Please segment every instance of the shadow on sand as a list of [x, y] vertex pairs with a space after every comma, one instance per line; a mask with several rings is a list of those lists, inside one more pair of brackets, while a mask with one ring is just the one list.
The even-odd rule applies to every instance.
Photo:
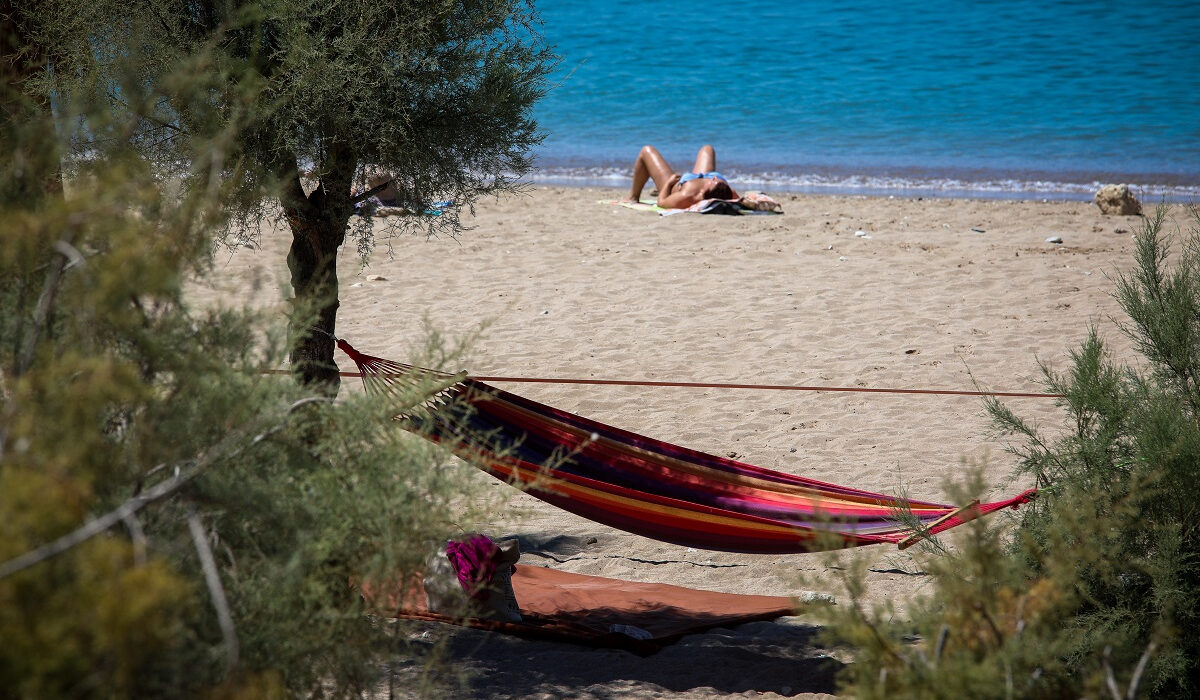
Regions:
[[817, 627], [797, 622], [793, 617], [774, 622], [756, 622], [689, 635], [649, 657], [622, 650], [522, 638], [480, 630], [426, 623], [427, 638], [441, 638], [456, 671], [468, 674], [456, 696], [492, 700], [538, 697], [602, 698], [650, 697], [710, 689], [720, 694], [771, 693], [782, 695], [836, 693], [835, 677], [844, 665], [816, 646]]
[[[418, 647], [439, 645], [448, 664], [438, 676], [452, 684], [460, 683], [451, 694], [455, 697], [503, 700], [522, 698], [581, 698], [604, 700], [620, 698], [772, 693], [782, 696], [836, 693], [836, 675], [844, 666], [816, 639], [820, 628], [797, 617], [786, 617], [771, 621], [749, 622], [687, 635], [647, 656], [625, 650], [536, 638], [520, 637], [485, 630], [428, 622], [414, 622], [407, 636]], [[516, 536], [524, 554], [561, 560], [594, 550], [603, 535], [574, 536], [525, 533]], [[419, 674], [418, 663], [408, 660], [392, 665], [392, 686], [413, 673]]]

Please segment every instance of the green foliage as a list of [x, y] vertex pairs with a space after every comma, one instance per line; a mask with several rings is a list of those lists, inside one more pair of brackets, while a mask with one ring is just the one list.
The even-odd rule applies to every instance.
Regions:
[[[214, 235], [224, 223], [229, 181], [215, 177], [207, 186], [182, 189], [161, 178], [130, 144], [163, 96], [147, 86], [125, 116], [77, 108], [87, 119], [42, 124], [6, 119], [5, 135], [40, 134], [22, 148], [60, 147], [57, 139], [88, 138], [97, 150], [75, 164], [67, 193], [33, 201], [7, 185], [15, 170], [0, 170], [0, 217], [5, 245], [0, 247], [0, 656], [0, 697], [255, 697], [355, 695], [375, 684], [381, 658], [404, 653], [404, 640], [369, 615], [358, 586], [410, 575], [463, 513], [465, 469], [448, 469], [447, 456], [390, 425], [395, 408], [357, 394], [335, 404], [265, 370], [281, 365], [285, 351], [278, 321], [238, 309], [190, 309], [183, 294], [187, 278], [208, 270]], [[237, 158], [234, 119], [179, 148], [184, 163], [206, 174]], [[178, 58], [166, 86], [204, 85], [212, 76], [196, 68], [213, 57], [203, 52]]]
[[[371, 171], [390, 173], [407, 206], [419, 216], [393, 219], [399, 227], [454, 233], [463, 229], [458, 214], [480, 197], [513, 190], [531, 166], [529, 149], [542, 139], [529, 113], [544, 91], [554, 58], [544, 45], [532, 4], [526, 0], [395, 0], [257, 0], [242, 3], [97, 0], [47, 0], [36, 33], [43, 42], [57, 46], [55, 69], [34, 83], [40, 94], [67, 94], [96, 106], [87, 116], [134, 115], [126, 141], [158, 169], [186, 178], [190, 187], [206, 187], [214, 172], [228, 180], [225, 203], [243, 224], [273, 209], [263, 196], [293, 198], [304, 172], [311, 176], [307, 198], [321, 217], [346, 226], [351, 183], [364, 184]], [[208, 142], [223, 125], [238, 122], [239, 128], [227, 135], [225, 159], [210, 169], [181, 168], [196, 141]], [[174, 68], [194, 55], [205, 55], [192, 74], [180, 75]], [[436, 216], [418, 215], [442, 199], [455, 203]], [[236, 238], [254, 235], [255, 227], [234, 226], [228, 230]], [[370, 227], [361, 227], [362, 253], [371, 250]], [[82, 138], [73, 145], [83, 153], [97, 145], [96, 139]], [[311, 197], [313, 183], [322, 197]]]
[[[248, 2], [151, 0], [46, 0], [32, 32], [38, 43], [55, 47], [49, 70], [30, 83], [37, 95], [61, 95], [88, 103], [87, 126], [72, 143], [79, 157], [109, 145], [95, 135], [92, 120], [118, 119], [129, 129], [116, 141], [142, 155], [158, 174], [179, 178], [185, 191], [209, 192], [220, 186], [229, 219], [224, 231], [229, 243], [244, 243], [254, 238], [264, 215], [280, 215], [290, 226], [294, 241], [287, 258], [298, 306], [316, 312], [291, 318], [293, 370], [301, 381], [335, 394], [339, 383], [330, 336], [335, 335], [338, 301], [337, 258], [349, 232], [364, 262], [375, 246], [374, 229], [365, 217], [350, 225], [357, 200], [374, 174], [386, 174], [403, 205], [416, 215], [394, 218], [385, 229], [389, 235], [416, 230], [454, 235], [464, 228], [459, 216], [482, 196], [519, 190], [519, 178], [531, 168], [529, 149], [542, 138], [531, 118], [532, 105], [544, 93], [553, 58], [541, 39], [530, 0], [394, 0], [253, 0]], [[217, 155], [199, 168], [191, 158], [213, 144]], [[190, 74], [175, 70], [182, 61], [192, 61]]]
[[[1038, 500], [1022, 509], [1019, 525], [1010, 538], [993, 524], [974, 522], [954, 553], [922, 559], [933, 581], [931, 595], [912, 604], [908, 622], [893, 624], [888, 610], [867, 610], [862, 606], [861, 575], [847, 575], [852, 605], [833, 615], [838, 633], [861, 651], [846, 681], [855, 697], [1114, 697], [1191, 698], [1200, 690], [1200, 540], [1200, 498], [1194, 484], [1200, 472], [1200, 342], [1200, 215], [1193, 209], [1193, 223], [1176, 264], [1168, 264], [1172, 239], [1162, 231], [1168, 211], [1161, 207], [1137, 238], [1134, 269], [1116, 279], [1116, 296], [1129, 318], [1122, 326], [1146, 361], [1143, 367], [1115, 367], [1095, 328], [1071, 358], [1071, 369], [1063, 376], [1044, 367], [1047, 389], [1060, 394], [1070, 429], [1051, 439], [994, 399], [988, 406], [1001, 432], [1018, 438], [1012, 450], [1022, 458], [1018, 476], [1035, 481], [1040, 489]], [[978, 494], [983, 486], [977, 483], [965, 491]]]
[[[363, 191], [374, 173], [386, 173], [403, 206], [417, 214], [392, 221], [390, 234], [424, 227], [428, 233], [463, 231], [460, 214], [482, 196], [521, 189], [517, 179], [530, 170], [529, 148], [541, 139], [529, 112], [544, 90], [552, 56], [543, 45], [529, 0], [379, 1], [375, 0], [255, 0], [246, 2], [150, 0], [131, 5], [123, 0], [53, 0], [43, 32], [64, 53], [42, 85], [42, 92], [83, 96], [117, 114], [138, 114], [127, 143], [166, 173], [189, 161], [178, 155], [229, 125], [227, 159], [179, 174], [188, 189], [210, 189], [217, 179], [227, 186], [226, 205], [234, 215], [227, 233], [236, 244], [255, 237], [261, 217], [277, 210], [293, 230], [288, 259], [296, 301], [317, 313], [292, 317], [292, 367], [300, 380], [335, 394], [338, 382], [331, 336], [336, 334], [337, 257], [350, 232], [364, 261], [374, 247], [373, 227], [365, 218], [351, 228], [356, 184]], [[172, 66], [191, 55], [207, 56], [196, 64], [198, 78], [176, 78]], [[162, 98], [144, 98], [149, 85]]]

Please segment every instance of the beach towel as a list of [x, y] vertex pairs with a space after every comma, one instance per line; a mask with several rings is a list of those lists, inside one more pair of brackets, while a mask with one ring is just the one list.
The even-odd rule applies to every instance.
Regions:
[[419, 577], [394, 581], [378, 587], [363, 586], [363, 594], [369, 605], [388, 617], [462, 625], [520, 636], [623, 649], [647, 656], [687, 635], [711, 629], [795, 614], [801, 601], [788, 597], [721, 593], [658, 583], [640, 583], [568, 572], [518, 563], [510, 581], [522, 615], [519, 622], [454, 617], [429, 611]]
[[[418, 212], [393, 200], [382, 200], [376, 196], [371, 196], [355, 204], [355, 215], [382, 218], [396, 216], [407, 216], [414, 215]], [[453, 201], [439, 201], [434, 203], [428, 208], [423, 210], [424, 215], [435, 216], [441, 216], [447, 208], [453, 205]]]
[[642, 200], [638, 202], [632, 202], [621, 200], [599, 200], [599, 204], [615, 205], [630, 209], [637, 211], [663, 213], [661, 212], [672, 211], [658, 206], [655, 200]]
[[705, 199], [689, 207], [681, 209], [672, 209], [664, 211], [662, 215], [670, 215], [684, 213], [712, 214], [725, 215], [740, 215], [747, 212], [740, 205], [736, 199], [729, 200], [721, 199]]
[[706, 199], [686, 208], [664, 208], [657, 205], [656, 200], [642, 200], [635, 203], [622, 200], [600, 200], [600, 203], [620, 206], [638, 211], [655, 212], [662, 216], [687, 213], [733, 215], [756, 214], [783, 214], [782, 205], [764, 193], [758, 192], [748, 192], [738, 199], [729, 200], [717, 199]]

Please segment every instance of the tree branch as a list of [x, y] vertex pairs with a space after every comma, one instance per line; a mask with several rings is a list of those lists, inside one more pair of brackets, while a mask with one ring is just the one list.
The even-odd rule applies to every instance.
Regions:
[[141, 566], [146, 564], [148, 560], [147, 553], [147, 539], [142, 528], [140, 523], [135, 514], [129, 513], [123, 520], [126, 527], [129, 532], [133, 548], [135, 565]]
[[1111, 666], [1109, 662], [1111, 651], [1111, 646], [1106, 646], [1103, 653], [1103, 666], [1105, 673], [1105, 679], [1107, 687], [1112, 696], [1113, 700], [1122, 700], [1121, 694], [1115, 680], [1114, 674]]
[[226, 674], [231, 675], [238, 665], [239, 655], [239, 643], [225, 592], [221, 582], [218, 569], [202, 523], [194, 508], [189, 505], [188, 525], [203, 571], [213, 605], [216, 610], [219, 625], [221, 629], [226, 649]]
[[[175, 476], [154, 486], [143, 495], [134, 496], [115, 509], [106, 513], [71, 532], [49, 543], [0, 564], [0, 580], [60, 554], [124, 521], [147, 505], [172, 495], [198, 476], [222, 455], [223, 451], [232, 443], [244, 436], [243, 432], [231, 434], [206, 453], [187, 471], [177, 472]], [[282, 429], [281, 423], [255, 436], [249, 443], [227, 454], [231, 458], [256, 445]], [[309, 397], [293, 403], [287, 410], [287, 414], [306, 404], [317, 402], [333, 402], [329, 397]]]
[[273, 165], [274, 174], [280, 181], [282, 188], [280, 195], [281, 204], [286, 212], [290, 211], [296, 215], [307, 217], [312, 217], [312, 203], [309, 196], [305, 194], [300, 178], [300, 173], [297, 167], [297, 156], [290, 152], [284, 152], [276, 155], [276, 159]]
[[83, 257], [71, 242], [78, 222], [73, 220], [71, 230], [65, 239], [57, 241], [54, 247], [60, 255], [55, 258], [47, 275], [34, 312], [33, 322], [18, 355], [14, 369], [14, 375], [19, 377], [29, 370], [33, 363], [42, 334], [49, 321], [49, 317], [62, 282], [63, 276], [67, 270], [83, 262]]
[[381, 184], [375, 186], [351, 198], [350, 203], [355, 205], [382, 191], [392, 184], [393, 180], [389, 180]]
[[1126, 696], [1127, 700], [1134, 700], [1136, 697], [1141, 678], [1156, 647], [1155, 641], [1150, 641], [1140, 658], [1128, 687]]

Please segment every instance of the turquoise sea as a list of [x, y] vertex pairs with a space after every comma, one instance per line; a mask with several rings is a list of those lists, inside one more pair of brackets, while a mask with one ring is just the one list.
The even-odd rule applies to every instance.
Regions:
[[1139, 187], [1143, 198], [1200, 201], [1200, 4], [1197, 0], [1129, 2], [1056, 2], [1049, 0], [871, 2], [863, 0], [726, 3], [665, 0], [537, 0], [545, 37], [562, 58], [553, 89], [534, 111], [547, 139], [537, 151], [537, 182], [618, 185], [628, 181], [632, 159], [643, 144], [655, 144], [677, 170], [687, 170], [700, 144], [714, 144], [720, 169], [744, 185], [753, 182], [768, 190], [983, 197], [1086, 198], [1102, 182], [1126, 182]]

